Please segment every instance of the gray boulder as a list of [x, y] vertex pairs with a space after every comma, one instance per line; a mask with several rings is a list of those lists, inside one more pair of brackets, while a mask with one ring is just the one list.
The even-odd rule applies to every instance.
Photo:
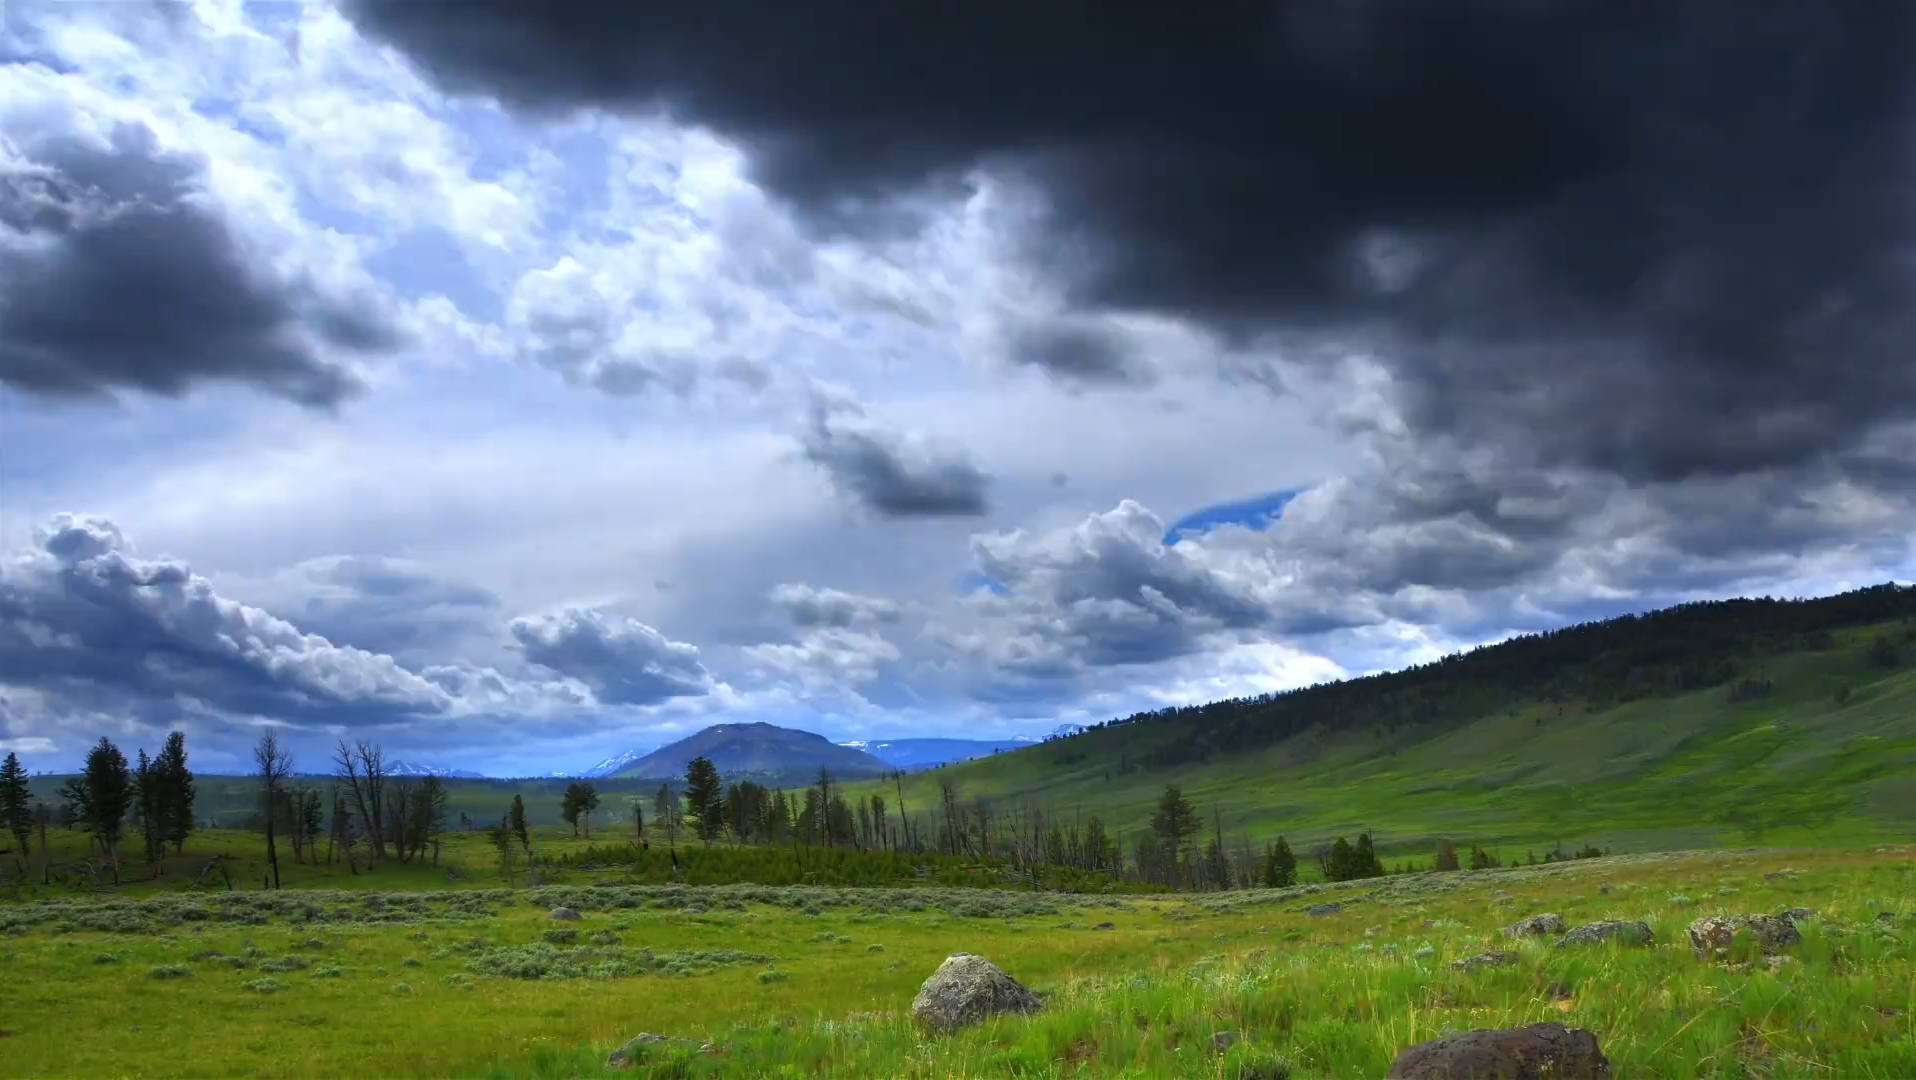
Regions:
[[936, 1033], [947, 1033], [999, 1014], [1027, 1014], [1039, 1011], [1043, 1005], [1035, 995], [983, 957], [966, 952], [949, 956], [923, 984], [911, 1007], [912, 1017]]
[[1696, 920], [1687, 928], [1687, 936], [1697, 957], [1707, 959], [1728, 953], [1739, 930], [1747, 930], [1765, 955], [1770, 955], [1801, 942], [1801, 935], [1790, 918], [1770, 915], [1745, 915], [1732, 917], [1712, 916]]
[[1542, 1023], [1523, 1028], [1473, 1031], [1449, 1035], [1408, 1048], [1395, 1058], [1386, 1080], [1611, 1080], [1610, 1066], [1592, 1033], [1552, 1023]]
[[575, 909], [563, 906], [559, 906], [550, 910], [548, 918], [552, 920], [567, 921], [577, 921], [581, 919], [580, 913]]
[[1569, 931], [1557, 944], [1557, 948], [1613, 942], [1626, 945], [1650, 945], [1654, 939], [1654, 935], [1647, 922], [1608, 920], [1577, 927]]
[[1565, 933], [1565, 923], [1560, 915], [1552, 913], [1544, 913], [1528, 917], [1503, 930], [1503, 934], [1508, 937], [1518, 938], [1539, 937], [1550, 935], [1559, 935]]
[[1307, 909], [1307, 915], [1314, 917], [1321, 917], [1339, 913], [1342, 909], [1342, 903], [1327, 903], [1312, 906]]

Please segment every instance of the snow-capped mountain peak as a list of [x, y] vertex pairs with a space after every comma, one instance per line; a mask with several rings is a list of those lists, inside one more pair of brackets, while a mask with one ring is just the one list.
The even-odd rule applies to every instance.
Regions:
[[596, 778], [610, 775], [643, 758], [657, 748], [649, 747], [628, 750], [607, 759], [589, 769], [583, 771], [577, 775], [588, 778]]
[[384, 763], [384, 775], [396, 777], [429, 777], [472, 779], [483, 778], [483, 774], [469, 770], [453, 769], [427, 765], [401, 760], [394, 760]]

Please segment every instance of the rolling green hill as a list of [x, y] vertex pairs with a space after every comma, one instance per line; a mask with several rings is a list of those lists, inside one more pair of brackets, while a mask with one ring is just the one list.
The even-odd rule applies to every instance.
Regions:
[[1147, 827], [1152, 803], [1167, 784], [1179, 784], [1211, 822], [1215, 810], [1229, 840], [1286, 838], [1308, 847], [1368, 828], [1389, 857], [1426, 859], [1439, 836], [1501, 850], [1505, 859], [1588, 843], [1621, 851], [1733, 845], [1868, 842], [1916, 836], [1916, 636], [1907, 620], [1916, 613], [1916, 591], [1891, 586], [1811, 601], [1742, 600], [1688, 606], [1525, 638], [1405, 671], [1268, 696], [1144, 714], [1032, 748], [907, 777], [902, 797], [913, 812], [938, 806], [941, 782], [954, 784], [959, 799], [1012, 807], [1035, 801], [1064, 814], [1095, 814], [1130, 836]]

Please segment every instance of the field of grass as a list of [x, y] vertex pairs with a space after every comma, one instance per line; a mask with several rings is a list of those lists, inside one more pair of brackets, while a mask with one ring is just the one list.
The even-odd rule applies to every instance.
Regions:
[[[1436, 837], [1480, 844], [1511, 860], [1561, 844], [1633, 852], [1744, 845], [1864, 845], [1916, 838], [1916, 671], [1872, 668], [1865, 644], [1877, 631], [1869, 628], [1837, 634], [1832, 649], [1774, 657], [1765, 668], [1776, 689], [1768, 698], [1734, 703], [1725, 687], [1591, 711], [1578, 702], [1530, 703], [1439, 730], [1302, 735], [1257, 752], [1218, 757], [1166, 770], [1138, 764], [1160, 742], [1182, 737], [1175, 724], [1117, 726], [907, 778], [905, 805], [922, 809], [937, 805], [939, 777], [955, 780], [962, 800], [988, 798], [1010, 806], [1032, 797], [1063, 813], [1095, 814], [1130, 836], [1146, 828], [1153, 804], [1167, 783], [1177, 783], [1205, 814], [1219, 807], [1226, 832], [1262, 842], [1283, 834], [1298, 847], [1370, 830], [1389, 863], [1401, 858], [1428, 860]], [[889, 784], [872, 788], [897, 801]]]
[[[1097, 897], [967, 890], [550, 886], [531, 890], [155, 892], [143, 897], [64, 896], [0, 906], [0, 1071], [17, 1076], [588, 1076], [602, 1073], [607, 1052], [642, 1031], [714, 1042], [715, 1053], [666, 1052], [642, 1063], [637, 1076], [1051, 1077], [1055, 1076], [1264, 1077], [1378, 1077], [1399, 1049], [1445, 1031], [1553, 1020], [1594, 1031], [1622, 1077], [1906, 1077], [1916, 1069], [1916, 851], [1884, 848], [1841, 852], [1759, 851], [1620, 857], [1546, 866], [1185, 897]], [[980, 952], [1046, 997], [1046, 1011], [936, 1039], [914, 1030], [905, 1011], [919, 984], [948, 953]], [[1694, 917], [1801, 908], [1817, 913], [1780, 967], [1698, 961], [1682, 937]], [[1504, 942], [1498, 927], [1543, 910], [1575, 924], [1605, 918], [1647, 919], [1657, 934], [1653, 947], [1568, 949]], [[1515, 964], [1464, 972], [1449, 963], [1489, 949], [1514, 949]], [[561, 902], [585, 913], [575, 924], [545, 918]], [[1228, 1030], [1238, 1041], [1213, 1053], [1210, 1037]], [[1304, 909], [1333, 900], [1342, 909], [1316, 918]]]

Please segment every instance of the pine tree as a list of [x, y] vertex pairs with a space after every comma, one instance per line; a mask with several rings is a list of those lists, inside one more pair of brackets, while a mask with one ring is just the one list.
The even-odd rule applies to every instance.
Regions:
[[23, 859], [28, 855], [34, 819], [27, 774], [16, 753], [10, 752], [0, 764], [0, 825], [13, 835]]
[[723, 784], [719, 772], [709, 759], [701, 755], [689, 761], [686, 776], [686, 799], [689, 809], [696, 817], [696, 833], [708, 849], [724, 828]]
[[591, 818], [592, 814], [598, 809], [601, 799], [599, 794], [591, 783], [581, 783], [580, 805], [586, 839], [590, 840]]
[[529, 858], [530, 852], [529, 833], [524, 805], [521, 795], [515, 794], [509, 809], [506, 820], [506, 827], [511, 836], [516, 839]]
[[1201, 827], [1201, 820], [1195, 806], [1186, 799], [1177, 785], [1166, 785], [1151, 820], [1151, 829], [1159, 841], [1159, 858], [1166, 867], [1179, 866], [1179, 854], [1188, 839], [1196, 834]]
[[183, 733], [175, 731], [169, 734], [155, 763], [162, 794], [161, 812], [163, 838], [174, 845], [175, 853], [181, 853], [187, 835], [195, 829], [194, 808], [196, 793], [194, 778], [188, 767]]
[[561, 811], [562, 820], [572, 826], [576, 838], [579, 833], [579, 822], [583, 810], [582, 785], [576, 781], [568, 784], [562, 796]]
[[1434, 869], [1438, 871], [1454, 871], [1460, 869], [1460, 863], [1455, 844], [1448, 840], [1440, 840], [1437, 844]]
[[166, 842], [164, 828], [167, 795], [164, 780], [156, 763], [141, 749], [138, 753], [133, 782], [138, 823], [141, 829], [144, 854], [149, 867], [156, 870], [163, 859]]
[[1296, 858], [1284, 837], [1280, 836], [1274, 844], [1270, 845], [1267, 849], [1263, 870], [1263, 879], [1266, 887], [1277, 888], [1289, 887], [1296, 884]]
[[1385, 870], [1374, 848], [1372, 839], [1368, 831], [1360, 834], [1353, 852], [1352, 867], [1355, 877], [1367, 878], [1384, 876]]
[[62, 789], [62, 794], [76, 823], [93, 835], [111, 861], [116, 885], [120, 883], [119, 847], [124, 821], [133, 801], [132, 781], [127, 761], [122, 753], [107, 738], [103, 737], [86, 755], [81, 775], [69, 779]]

